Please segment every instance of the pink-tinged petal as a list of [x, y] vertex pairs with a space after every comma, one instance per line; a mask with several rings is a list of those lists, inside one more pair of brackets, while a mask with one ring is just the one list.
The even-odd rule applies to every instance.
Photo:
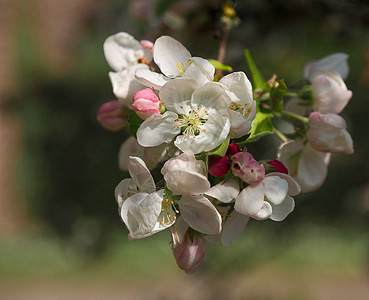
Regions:
[[304, 77], [311, 81], [320, 73], [326, 71], [334, 71], [340, 74], [344, 80], [347, 78], [349, 71], [348, 62], [347, 64], [348, 55], [344, 53], [335, 53], [330, 55], [326, 56], [319, 60], [313, 61], [305, 65], [304, 70]]
[[113, 90], [114, 95], [127, 107], [131, 108], [133, 94], [138, 90], [145, 88], [143, 84], [136, 80], [135, 74], [137, 70], [143, 70], [148, 69], [148, 66], [144, 64], [137, 64], [127, 68], [120, 72], [115, 73], [113, 72], [109, 72], [109, 76], [112, 84]]
[[265, 220], [269, 218], [272, 214], [272, 208], [271, 204], [265, 201], [264, 201], [261, 209], [257, 214], [253, 216], [254, 219], [259, 220]]
[[172, 80], [164, 85], [161, 89], [159, 95], [160, 99], [168, 110], [173, 111], [179, 114], [188, 113], [188, 110], [190, 110], [190, 103], [191, 97], [193, 93], [198, 86], [197, 82], [191, 79], [185, 78], [178, 78]]
[[284, 200], [287, 194], [288, 190], [288, 185], [287, 181], [283, 179], [278, 176], [274, 176], [269, 174], [264, 179], [262, 183], [264, 186], [265, 191], [265, 195], [269, 202], [273, 204], [278, 205]]
[[249, 217], [239, 213], [237, 211], [233, 211], [228, 217], [228, 218], [224, 224], [223, 227], [221, 235], [221, 242], [225, 247], [229, 247], [233, 245], [234, 243], [238, 238], [240, 236], [249, 220]]
[[281, 221], [285, 219], [294, 209], [295, 205], [294, 199], [292, 197], [288, 196], [287, 195], [283, 202], [279, 205], [273, 205], [272, 203], [272, 214], [270, 217], [271, 220], [276, 221]]
[[209, 173], [213, 176], [217, 177], [221, 177], [225, 175], [228, 171], [229, 170], [229, 166], [228, 159], [226, 155], [222, 156], [209, 156]]
[[147, 67], [147, 69], [140, 68], [142, 69], [138, 69], [135, 73], [135, 77], [137, 81], [141, 83], [143, 86], [147, 86], [148, 87], [153, 88], [156, 90], [160, 90], [163, 85], [171, 80], [163, 75], [155, 72], [150, 71]]
[[155, 183], [153, 178], [144, 161], [141, 158], [132, 156], [129, 158], [128, 167], [130, 175], [134, 180], [138, 187], [141, 192], [148, 193], [152, 193], [156, 191]]
[[339, 74], [335, 72], [324, 72], [315, 77], [312, 83], [312, 90], [315, 109], [319, 112], [324, 114], [328, 113], [332, 113], [339, 114], [344, 108], [352, 97], [352, 92], [348, 90], [344, 82]]
[[[154, 61], [159, 67], [163, 74], [170, 78], [174, 78], [178, 76], [183, 74], [182, 66], [188, 67], [188, 61], [191, 57], [190, 52], [178, 41], [168, 36], [161, 36], [155, 41], [154, 48]], [[176, 65], [181, 63], [182, 65]], [[180, 73], [182, 69], [182, 74]]]
[[128, 121], [124, 118], [126, 116], [125, 115], [122, 102], [116, 101], [110, 101], [108, 102], [103, 104], [98, 110], [96, 114], [96, 117], [101, 126], [106, 129], [112, 131], [118, 131], [127, 125]]
[[159, 114], [154, 114], [143, 122], [140, 126], [137, 131], [137, 138], [138, 142], [141, 146], [148, 147], [152, 147], [161, 145], [163, 143], [167, 143], [171, 142], [176, 135], [180, 133], [180, 129], [178, 129], [174, 121], [178, 117], [175, 113], [167, 111], [163, 115]]
[[251, 83], [244, 72], [234, 72], [227, 75], [222, 78], [219, 82], [227, 87], [229, 91], [232, 102], [239, 104], [247, 104], [251, 105], [253, 98], [252, 87]]
[[276, 172], [272, 172], [267, 175], [268, 177], [271, 176], [277, 176], [284, 180], [288, 183], [288, 190], [287, 194], [291, 196], [294, 196], [300, 193], [301, 192], [301, 188], [297, 181], [287, 174]]
[[215, 70], [214, 66], [207, 60], [199, 57], [193, 57], [189, 59], [189, 64], [183, 74], [183, 77], [194, 79], [200, 85], [202, 85], [210, 81], [213, 81]]
[[144, 51], [142, 47], [138, 41], [134, 39], [134, 37], [129, 34], [124, 32], [121, 32], [114, 35], [108, 37], [105, 41], [103, 46], [104, 50], [105, 57], [107, 61], [111, 68], [115, 71], [121, 71], [130, 66], [137, 63], [138, 58], [144, 57]]
[[335, 130], [340, 129], [344, 129], [346, 126], [346, 122], [343, 118], [336, 114], [331, 113], [325, 114], [321, 114], [318, 112], [314, 112], [310, 114], [309, 119], [309, 127], [312, 128], [327, 131]]
[[190, 226], [192, 228], [202, 233], [207, 234], [218, 234], [221, 230], [222, 222], [221, 217], [219, 213], [211, 202], [205, 197], [200, 195], [194, 196], [187, 195], [182, 197], [178, 203], [180, 212], [183, 218]]
[[145, 88], [145, 89], [137, 91], [134, 95], [133, 98], [133, 102], [134, 102], [140, 99], [145, 99], [154, 103], [158, 103], [159, 101], [159, 100], [156, 94], [153, 90], [149, 88]]
[[187, 229], [188, 231], [189, 226], [187, 222], [181, 217], [183, 216], [179, 216], [173, 226], [170, 227], [170, 230], [172, 238], [172, 243], [173, 247], [175, 247], [180, 244], [183, 243], [185, 236]]
[[236, 198], [234, 207], [236, 211], [244, 215], [253, 216], [257, 214], [263, 206], [264, 198], [264, 187], [262, 183], [257, 185], [250, 185], [246, 188], [242, 190], [240, 194]]
[[132, 105], [132, 107], [135, 111], [138, 116], [143, 120], [147, 119], [154, 114], [160, 114], [159, 106], [160, 106], [159, 102], [157, 103], [153, 103], [152, 101], [145, 99], [137, 99]]
[[235, 199], [238, 195], [239, 193], [239, 185], [237, 181], [233, 179], [230, 179], [224, 182], [224, 181], [212, 187], [206, 192], [205, 193], [206, 195], [214, 198], [224, 203], [228, 203]]
[[265, 170], [264, 166], [259, 164], [253, 157], [249, 152], [239, 152], [232, 156], [232, 173], [240, 178], [244, 181], [250, 184], [256, 184], [260, 183], [263, 179], [265, 175]]
[[141, 40], [140, 43], [144, 51], [144, 58], [148, 61], [150, 62], [152, 60], [153, 54], [153, 48], [154, 44], [150, 41], [146, 40]]

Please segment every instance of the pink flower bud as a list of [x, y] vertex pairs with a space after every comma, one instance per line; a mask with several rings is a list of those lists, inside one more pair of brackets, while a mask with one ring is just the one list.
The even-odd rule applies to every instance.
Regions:
[[283, 163], [278, 160], [274, 160], [266, 162], [268, 165], [272, 166], [272, 172], [274, 172], [283, 173], [288, 175], [288, 170], [284, 165]]
[[123, 108], [123, 104], [118, 101], [114, 100], [103, 104], [98, 110], [96, 116], [97, 120], [101, 125], [104, 128], [111, 131], [117, 131], [123, 128], [123, 127], [127, 125], [127, 120], [123, 118], [125, 116]]
[[205, 256], [206, 252], [206, 240], [201, 236], [195, 235], [192, 239], [187, 232], [181, 244], [176, 244], [172, 249], [175, 258], [178, 266], [188, 274], [195, 272], [202, 262]]
[[228, 171], [229, 169], [229, 165], [228, 160], [226, 155], [222, 156], [210, 156], [209, 159], [209, 173], [213, 176], [217, 177], [221, 177], [225, 175]]
[[232, 156], [232, 173], [240, 178], [244, 181], [250, 184], [258, 184], [264, 179], [265, 175], [265, 170], [264, 166], [259, 164], [253, 157], [250, 153], [246, 152], [240, 152]]
[[148, 49], [152, 49], [154, 45], [151, 41], [145, 40], [141, 40], [140, 43], [142, 47]]
[[153, 90], [149, 88], [146, 88], [135, 93], [133, 97], [133, 102], [132, 106], [135, 111], [140, 118], [144, 120], [145, 120], [151, 116], [151, 115], [160, 113], [160, 102], [157, 96]]
[[228, 145], [227, 154], [230, 157], [241, 151], [239, 145], [237, 144], [232, 143]]

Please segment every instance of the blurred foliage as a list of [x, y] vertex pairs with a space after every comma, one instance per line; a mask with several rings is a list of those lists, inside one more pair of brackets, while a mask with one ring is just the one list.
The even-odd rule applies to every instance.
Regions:
[[[95, 119], [95, 112], [101, 104], [114, 98], [108, 76], [109, 68], [104, 59], [102, 47], [105, 38], [119, 31], [128, 31], [138, 39], [154, 39], [163, 34], [169, 34], [181, 41], [195, 56], [215, 58], [219, 35], [219, 21], [222, 1], [156, 1], [155, 13], [135, 14], [127, 1], [110, 1], [110, 7], [91, 20], [90, 29], [80, 42], [80, 48], [74, 69], [65, 74], [56, 74], [47, 69], [24, 24], [19, 31], [18, 62], [20, 88], [16, 100], [16, 108], [23, 127], [23, 151], [19, 165], [19, 176], [23, 192], [22, 197], [31, 213], [41, 220], [46, 226], [83, 253], [100, 254], [117, 230], [127, 232], [119, 219], [113, 193], [117, 183], [128, 175], [119, 171], [117, 164], [117, 153], [120, 145], [128, 135], [128, 131], [111, 133], [101, 129]], [[367, 82], [360, 83], [360, 77], [365, 68], [364, 53], [369, 44], [369, 7], [366, 1], [294, 0], [277, 1], [267, 0], [234, 1], [237, 13], [242, 22], [230, 35], [225, 63], [234, 67], [234, 71], [247, 70], [244, 54], [245, 47], [250, 50], [263, 75], [267, 80], [275, 73], [290, 85], [301, 79], [303, 66], [308, 60], [317, 59], [333, 52], [347, 52], [350, 56], [349, 62], [351, 69], [347, 85], [355, 93], [344, 114], [355, 143], [356, 152], [354, 156], [334, 155], [325, 185], [319, 191], [297, 197], [297, 210], [282, 223], [256, 222], [249, 226], [257, 226], [262, 236], [266, 232], [289, 232], [292, 227], [307, 220], [324, 220], [333, 224], [344, 224], [348, 222], [367, 229], [367, 214], [359, 202], [362, 185], [369, 184], [369, 162], [366, 158], [369, 148], [369, 142], [366, 131], [369, 108]], [[277, 140], [273, 137], [266, 137], [249, 147], [257, 159], [274, 156]]]

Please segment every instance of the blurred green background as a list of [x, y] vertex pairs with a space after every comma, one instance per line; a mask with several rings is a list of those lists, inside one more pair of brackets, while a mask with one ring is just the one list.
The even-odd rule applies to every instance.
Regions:
[[[25, 1], [4, 0], [0, 5], [0, 139], [0, 299], [172, 299], [369, 299], [369, 159], [368, 119], [369, 115], [369, 6], [367, 1], [299, 0], [248, 0], [236, 1], [236, 11], [242, 23], [230, 32], [225, 63], [249, 74], [243, 54], [245, 47], [250, 50], [264, 77], [270, 78], [274, 73], [291, 85], [301, 80], [304, 63], [335, 52], [349, 53], [350, 73], [346, 83], [354, 96], [342, 114], [354, 141], [355, 154], [351, 156], [340, 154], [333, 155], [326, 182], [318, 191], [296, 197], [296, 209], [283, 223], [250, 221], [240, 239], [230, 248], [210, 244], [203, 266], [193, 276], [187, 276], [177, 267], [169, 245], [170, 238], [167, 231], [140, 241], [128, 242], [125, 226], [120, 222], [113, 193], [117, 183], [128, 175], [118, 169], [117, 156], [120, 145], [129, 134], [128, 129], [115, 133], [104, 131], [95, 120], [95, 113], [101, 104], [114, 99], [102, 47], [105, 37], [124, 30], [139, 39], [154, 40], [162, 34], [170, 35], [182, 42], [194, 56], [216, 58], [220, 32], [219, 22], [223, 1], [209, 0], [131, 0]], [[276, 139], [267, 137], [253, 147], [260, 157], [276, 154]]]

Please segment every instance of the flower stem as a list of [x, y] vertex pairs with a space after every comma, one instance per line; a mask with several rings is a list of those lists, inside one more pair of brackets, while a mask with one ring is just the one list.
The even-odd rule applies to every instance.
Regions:
[[301, 122], [305, 124], [308, 124], [308, 120], [310, 120], [306, 117], [304, 117], [300, 115], [290, 112], [282, 110], [280, 113], [282, 117], [289, 119], [299, 120]]
[[274, 128], [274, 132], [282, 142], [287, 142], [288, 140], [288, 138], [282, 133], [278, 130], [279, 129]]
[[[229, 26], [228, 22], [223, 21], [221, 24], [221, 38], [218, 49], [217, 60], [218, 61], [223, 64], [226, 52], [226, 50], [227, 42], [230, 30], [230, 26]], [[223, 71], [219, 69], [217, 70], [216, 71], [216, 76], [220, 79], [223, 75]]]

